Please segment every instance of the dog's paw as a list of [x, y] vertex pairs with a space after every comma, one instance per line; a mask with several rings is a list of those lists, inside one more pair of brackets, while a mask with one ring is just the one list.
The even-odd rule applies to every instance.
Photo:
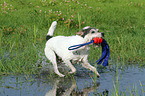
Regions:
[[100, 77], [100, 74], [97, 72], [94, 73], [98, 76], [96, 77]]
[[93, 71], [97, 76], [98, 77], [100, 77], [100, 75], [96, 69]]
[[73, 74], [77, 71], [72, 72], [74, 71], [72, 71], [68, 73]]
[[58, 77], [64, 77], [66, 75], [61, 74], [57, 74], [60, 76]]

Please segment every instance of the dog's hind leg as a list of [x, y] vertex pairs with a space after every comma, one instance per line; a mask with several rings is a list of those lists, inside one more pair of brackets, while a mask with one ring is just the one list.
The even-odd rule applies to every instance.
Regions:
[[82, 66], [85, 68], [89, 69], [95, 73], [96, 75], [100, 77], [100, 75], [96, 69], [96, 68], [89, 64], [87, 59], [88, 55], [87, 55], [83, 58], [82, 62], [83, 60]]
[[69, 60], [64, 60], [66, 66], [68, 66], [71, 70], [71, 72], [68, 72], [71, 74], [76, 72], [76, 68], [73, 66]]
[[54, 52], [54, 51], [49, 48], [46, 49], [45, 47], [45, 53], [46, 57], [51, 61], [49, 62], [52, 62], [54, 68], [54, 72], [60, 76], [60, 77], [64, 77], [66, 75], [61, 74], [58, 69], [56, 60], [56, 56]]

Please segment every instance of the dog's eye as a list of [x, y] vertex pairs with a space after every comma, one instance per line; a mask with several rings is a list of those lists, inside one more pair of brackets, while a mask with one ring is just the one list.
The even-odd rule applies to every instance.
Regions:
[[90, 32], [93, 33], [95, 33], [95, 31]]

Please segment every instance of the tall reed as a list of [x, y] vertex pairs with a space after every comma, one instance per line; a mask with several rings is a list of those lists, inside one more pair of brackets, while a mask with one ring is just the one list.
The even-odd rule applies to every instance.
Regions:
[[112, 92], [112, 95], [115, 96], [120, 96], [121, 92], [120, 94], [120, 89], [119, 89], [122, 75], [123, 71], [123, 69], [121, 73], [119, 73], [119, 64], [120, 66], [118, 59], [117, 61], [116, 68], [116, 72], [115, 73], [113, 78], [112, 76], [113, 80], [114, 92]]
[[145, 86], [144, 84], [143, 86], [142, 84], [140, 80], [139, 81], [140, 85], [142, 88], [142, 96], [144, 96], [145, 91], [144, 91], [143, 87], [144, 85]]
[[79, 30], [81, 30], [81, 17], [78, 13], [78, 18], [79, 26]]
[[0, 49], [1, 55], [0, 56], [4, 54], [1, 52], [3, 52], [2, 49], [2, 31], [0, 29]]
[[33, 38], [34, 44], [36, 44], [36, 29], [34, 24], [34, 40]]

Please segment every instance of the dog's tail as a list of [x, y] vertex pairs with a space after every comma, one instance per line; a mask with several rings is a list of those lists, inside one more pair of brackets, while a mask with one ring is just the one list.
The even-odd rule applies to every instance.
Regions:
[[46, 39], [47, 40], [48, 40], [53, 37], [53, 34], [57, 24], [57, 22], [56, 21], [52, 22], [52, 23], [47, 34]]

